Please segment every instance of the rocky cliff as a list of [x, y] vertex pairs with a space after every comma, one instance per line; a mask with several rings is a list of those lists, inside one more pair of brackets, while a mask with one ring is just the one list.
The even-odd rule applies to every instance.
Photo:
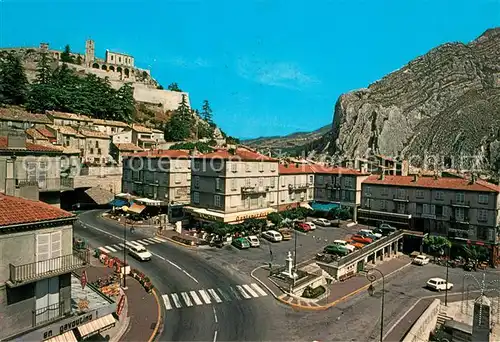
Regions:
[[347, 157], [366, 154], [370, 149], [378, 153], [395, 156], [401, 154], [407, 158], [429, 154], [438, 154], [449, 162], [450, 158], [465, 155], [481, 155], [489, 167], [499, 164], [500, 156], [500, 27], [487, 31], [475, 40], [467, 44], [459, 43], [444, 44], [419, 57], [366, 88], [344, 94], [336, 102], [332, 131], [323, 136], [321, 149], [327, 147], [330, 152]]

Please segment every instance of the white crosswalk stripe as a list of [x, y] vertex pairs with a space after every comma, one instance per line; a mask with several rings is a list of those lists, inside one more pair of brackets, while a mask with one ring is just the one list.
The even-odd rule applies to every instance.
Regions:
[[118, 244], [121, 248], [124, 248], [126, 246], [122, 243]]
[[110, 253], [111, 252], [104, 247], [99, 247], [100, 250], [106, 253]]
[[166, 310], [171, 310], [172, 308], [168, 295], [162, 295], [162, 296]]
[[123, 249], [120, 245], [114, 244], [113, 247], [114, 248], [118, 250], [122, 250]]
[[151, 238], [146, 238], [148, 239], [143, 239], [145, 240], [151, 243], [152, 244], [154, 244], [159, 243]]
[[115, 250], [114, 248], [110, 246], [106, 246], [104, 247], [112, 252], [116, 252], [116, 248]]
[[145, 245], [149, 245], [152, 243], [145, 239], [141, 239], [143, 240], [139, 240], [137, 241]]
[[199, 292], [202, 298], [206, 304], [211, 304], [211, 302], [210, 298], [205, 290], [201, 290], [197, 291]]
[[236, 287], [242, 296], [246, 299], [247, 299], [251, 298], [240, 285], [236, 285]]
[[199, 298], [196, 292], [194, 291], [190, 291], [190, 294], [194, 301], [196, 305], [201, 305], [203, 304], [201, 300]]
[[165, 242], [168, 241], [157, 237], [153, 237], [152, 239], [159, 242]]
[[246, 284], [242, 286], [244, 287], [243, 288], [255, 298], [260, 296], [248, 285]]
[[250, 285], [262, 296], [267, 296], [267, 293], [259, 286], [257, 285], [259, 284], [253, 283]]
[[222, 301], [215, 291], [212, 289], [208, 289], [208, 291], [212, 297], [213, 298], [214, 298], [217, 303], [221, 303]]
[[182, 306], [179, 298], [177, 294], [173, 293], [175, 294], [171, 294], [171, 296], [174, 302], [174, 304], [177, 308], [181, 308]]
[[143, 247], [148, 244], [145, 244], [142, 242], [138, 240], [134, 241], [132, 241], [133, 244]]
[[184, 301], [188, 307], [194, 306], [193, 305], [193, 304], [190, 299], [190, 298], [187, 293], [183, 292], [182, 291], [181, 295]]

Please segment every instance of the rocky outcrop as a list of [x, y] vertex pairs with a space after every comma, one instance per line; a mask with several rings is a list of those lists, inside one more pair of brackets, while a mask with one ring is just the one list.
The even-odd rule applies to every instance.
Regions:
[[329, 151], [335, 154], [350, 157], [365, 155], [369, 151], [393, 156], [402, 155], [407, 158], [426, 154], [437, 154], [447, 159], [463, 155], [481, 155], [490, 166], [496, 164], [500, 156], [500, 27], [487, 31], [477, 39], [467, 44], [459, 43], [444, 44], [419, 57], [366, 88], [344, 94], [339, 97], [335, 107], [334, 120], [331, 133], [323, 138], [323, 148], [329, 142]]

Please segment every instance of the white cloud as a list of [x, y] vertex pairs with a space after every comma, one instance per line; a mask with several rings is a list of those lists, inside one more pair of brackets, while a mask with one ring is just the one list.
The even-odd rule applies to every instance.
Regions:
[[320, 83], [320, 81], [314, 77], [303, 73], [296, 64], [283, 62], [273, 63], [261, 61], [251, 61], [247, 59], [240, 59], [237, 63], [237, 71], [240, 76], [263, 84], [294, 89], [299, 89]]

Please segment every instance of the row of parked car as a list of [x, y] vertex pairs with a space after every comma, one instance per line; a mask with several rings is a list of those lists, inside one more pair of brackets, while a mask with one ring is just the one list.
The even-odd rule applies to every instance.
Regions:
[[344, 256], [373, 242], [396, 231], [397, 229], [387, 224], [381, 224], [379, 227], [372, 230], [370, 229], [362, 229], [355, 234], [351, 236], [350, 240], [336, 240], [331, 244], [324, 248], [324, 253], [333, 254], [337, 255]]
[[[265, 239], [271, 242], [280, 242], [286, 240], [291, 240], [291, 235], [289, 229], [280, 229], [279, 231], [273, 230], [267, 230], [260, 235]], [[254, 235], [250, 235], [252, 236], [233, 238], [232, 245], [240, 249], [246, 249], [252, 247], [260, 247], [260, 241], [258, 237]]]

